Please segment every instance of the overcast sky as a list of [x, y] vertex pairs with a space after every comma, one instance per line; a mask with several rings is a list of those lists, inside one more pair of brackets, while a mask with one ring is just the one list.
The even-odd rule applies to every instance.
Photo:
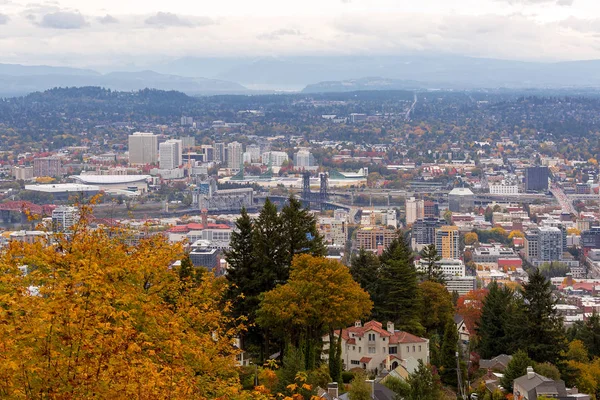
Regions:
[[182, 56], [270, 56], [324, 54], [402, 54], [418, 52], [455, 54], [506, 59], [551, 61], [600, 58], [600, 0], [261, 0], [62, 0], [36, 3], [32, 0], [0, 0], [0, 62], [11, 63], [86, 66], [142, 64]]

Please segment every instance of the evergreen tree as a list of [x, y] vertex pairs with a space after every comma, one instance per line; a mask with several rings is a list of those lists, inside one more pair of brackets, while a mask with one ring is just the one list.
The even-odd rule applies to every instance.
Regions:
[[282, 228], [282, 223], [276, 207], [268, 198], [257, 219], [255, 219], [252, 239], [253, 247], [252, 257], [259, 267], [257, 274], [253, 279], [256, 279], [256, 286], [260, 293], [268, 291], [272, 289], [278, 284], [285, 283], [289, 277], [288, 250], [284, 232]]
[[295, 383], [298, 372], [304, 371], [305, 362], [304, 355], [301, 350], [290, 345], [286, 349], [284, 355], [281, 369], [277, 373], [279, 379], [277, 387], [277, 393], [290, 393], [286, 386]]
[[441, 350], [440, 361], [440, 374], [442, 382], [455, 388], [458, 386], [457, 367], [458, 335], [456, 325], [453, 320], [449, 320], [445, 327]]
[[397, 237], [390, 245], [381, 256], [381, 264], [379, 280], [380, 291], [382, 295], [375, 299], [375, 313], [380, 320], [392, 321], [403, 330], [418, 334], [423, 333], [423, 328], [420, 324], [418, 316], [419, 306], [419, 293], [417, 279], [417, 274], [414, 264], [411, 250], [403, 237]]
[[372, 301], [377, 297], [377, 287], [380, 264], [379, 259], [375, 254], [364, 249], [360, 249], [359, 253], [352, 256], [350, 263], [350, 272], [354, 280], [366, 291], [370, 294]]
[[421, 252], [421, 258], [425, 261], [426, 271], [422, 272], [423, 279], [443, 284], [445, 283], [443, 272], [439, 264], [441, 257], [438, 253], [436, 248], [434, 244], [425, 247]]
[[311, 213], [309, 209], [303, 208], [301, 202], [292, 195], [289, 197], [288, 202], [283, 208], [280, 215], [280, 219], [282, 224], [282, 230], [287, 246], [287, 265], [290, 265], [294, 256], [298, 254], [305, 253], [315, 256], [325, 256], [327, 253], [326, 247], [323, 241], [323, 237], [319, 233], [317, 227], [317, 220], [314, 214]]
[[181, 259], [181, 264], [178, 270], [179, 277], [182, 282], [186, 282], [188, 281], [196, 285], [200, 283], [205, 270], [203, 267], [195, 267], [192, 262], [188, 253]]
[[438, 400], [441, 398], [442, 394], [439, 382], [434, 375], [430, 367], [425, 365], [422, 360], [418, 360], [418, 368], [408, 376], [407, 382], [410, 387], [410, 391], [409, 396], [406, 397], [407, 400]]
[[491, 358], [503, 353], [510, 354], [521, 347], [524, 339], [523, 334], [523, 300], [515, 296], [514, 292], [506, 287], [500, 288], [495, 281], [488, 286], [489, 291], [483, 302], [481, 317], [476, 327], [478, 338], [479, 336], [479, 351], [482, 358]]
[[527, 373], [527, 367], [533, 367], [535, 362], [529, 357], [525, 351], [520, 350], [515, 353], [505, 369], [503, 378], [501, 379], [501, 383], [503, 387], [507, 392], [512, 393], [513, 389], [513, 381]]
[[586, 321], [577, 321], [569, 331], [569, 340], [580, 340], [584, 345], [591, 358], [600, 357], [600, 315], [594, 312], [590, 318]]
[[534, 273], [530, 274], [528, 283], [524, 285], [523, 295], [525, 302], [526, 324], [526, 332], [525, 337], [527, 350], [532, 359], [538, 362], [549, 362], [555, 364], [561, 359], [561, 353], [566, 351], [566, 339], [562, 321], [555, 308], [556, 301], [554, 300], [550, 283], [537, 269]]

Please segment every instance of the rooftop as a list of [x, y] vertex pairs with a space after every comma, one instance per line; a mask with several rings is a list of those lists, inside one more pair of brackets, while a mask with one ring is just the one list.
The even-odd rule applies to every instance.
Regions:
[[68, 184], [45, 184], [25, 185], [25, 190], [29, 190], [34, 191], [48, 193], [78, 192], [97, 192], [101, 189], [97, 186], [81, 184], [70, 183]]

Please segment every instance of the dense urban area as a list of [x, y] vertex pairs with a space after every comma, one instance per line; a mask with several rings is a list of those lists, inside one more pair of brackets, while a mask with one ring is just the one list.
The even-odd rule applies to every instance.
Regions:
[[0, 398], [105, 398], [394, 400], [483, 399], [600, 399], [600, 97], [595, 92], [558, 90], [402, 91], [191, 97], [181, 93], [155, 90], [119, 92], [92, 87], [58, 89], [0, 100], [0, 266], [5, 273], [0, 277]]

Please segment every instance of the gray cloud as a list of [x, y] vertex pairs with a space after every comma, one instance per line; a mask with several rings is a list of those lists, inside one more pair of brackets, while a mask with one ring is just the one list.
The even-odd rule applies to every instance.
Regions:
[[0, 25], [4, 25], [8, 23], [10, 19], [10, 17], [8, 15], [0, 13]]
[[110, 24], [115, 24], [119, 22], [119, 20], [111, 15], [107, 14], [106, 16], [100, 17], [97, 18], [98, 22], [105, 25]]
[[287, 29], [283, 28], [283, 29], [276, 30], [271, 32], [262, 34], [257, 36], [258, 39], [263, 40], [277, 40], [285, 36], [301, 36], [302, 34], [303, 33], [298, 30], [294, 29]]
[[88, 24], [85, 18], [80, 12], [60, 11], [56, 12], [50, 13], [44, 15], [38, 25], [45, 28], [56, 29], [80, 29], [86, 27]]
[[163, 27], [187, 27], [202, 26], [211, 25], [216, 22], [210, 18], [206, 17], [195, 17], [183, 18], [175, 14], [168, 12], [159, 12], [152, 16], [148, 17], [145, 21], [147, 25]]

